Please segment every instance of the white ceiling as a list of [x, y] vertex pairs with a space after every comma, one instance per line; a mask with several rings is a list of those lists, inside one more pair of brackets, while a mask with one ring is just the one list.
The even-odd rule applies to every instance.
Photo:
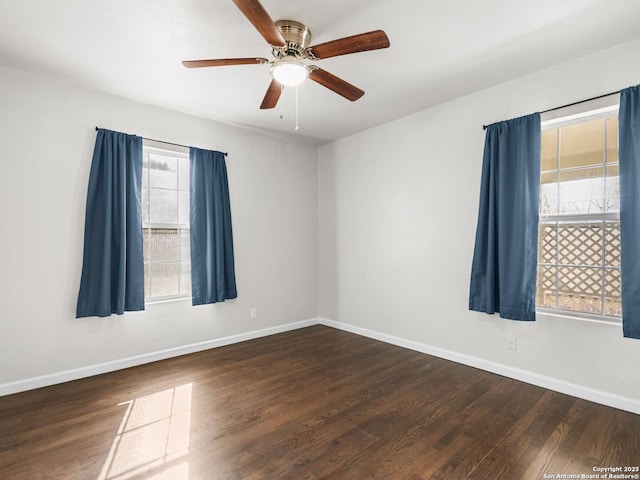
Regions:
[[298, 20], [310, 27], [313, 44], [377, 29], [385, 30], [390, 40], [391, 48], [316, 61], [318, 65], [366, 91], [364, 97], [353, 103], [309, 80], [299, 87], [300, 131], [294, 132], [294, 90], [285, 89], [278, 108], [271, 110], [258, 109], [270, 81], [268, 64], [194, 69], [185, 69], [180, 60], [237, 57], [271, 57], [269, 46], [230, 0], [0, 0], [0, 65], [48, 76], [65, 82], [212, 119], [283, 133], [319, 144], [361, 131], [446, 101], [587, 54], [640, 38], [640, 1], [636, 0], [281, 0], [261, 0], [273, 20], [286, 19]]

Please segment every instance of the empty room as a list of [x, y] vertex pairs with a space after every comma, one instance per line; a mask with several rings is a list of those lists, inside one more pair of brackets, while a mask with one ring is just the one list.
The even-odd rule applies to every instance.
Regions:
[[15, 480], [397, 479], [401, 480], [640, 479], [640, 3], [636, 0], [453, 0], [308, 0], [301, 2], [278, 0], [4, 0], [0, 1], [0, 217], [4, 223], [0, 256], [0, 478]]

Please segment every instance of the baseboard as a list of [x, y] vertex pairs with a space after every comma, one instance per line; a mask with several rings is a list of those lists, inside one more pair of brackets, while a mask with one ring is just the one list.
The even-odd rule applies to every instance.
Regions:
[[197, 352], [228, 345], [298, 329], [318, 324], [317, 318], [301, 321], [206, 341], [191, 344], [121, 359], [74, 369], [2, 384], [0, 384], [0, 396], [3, 396], [52, 385], [119, 370], [135, 366]]
[[613, 394], [570, 383], [559, 379], [538, 374], [528, 371], [444, 349], [363, 328], [348, 324], [337, 322], [329, 319], [321, 318], [317, 322], [323, 325], [338, 329], [391, 344], [452, 361], [541, 387], [636, 414], [640, 414], [640, 401], [634, 399]]
[[640, 401], [570, 383], [565, 381], [448, 350], [336, 321], [324, 318], [316, 318], [196, 343], [107, 362], [41, 376], [0, 384], [0, 396], [8, 395], [123, 369], [135, 366], [259, 338], [320, 324], [419, 352], [427, 354], [545, 388], [640, 415]]

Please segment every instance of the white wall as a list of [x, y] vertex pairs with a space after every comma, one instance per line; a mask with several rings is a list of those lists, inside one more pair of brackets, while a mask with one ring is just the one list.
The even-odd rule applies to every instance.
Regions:
[[[484, 135], [482, 125], [570, 103], [640, 83], [640, 42], [636, 41], [480, 92], [320, 147], [319, 180], [320, 264], [319, 314], [350, 328], [396, 337], [454, 354], [476, 358], [478, 364], [505, 366], [500, 371], [525, 372], [524, 377], [541, 376], [559, 385], [578, 386], [582, 392], [594, 390], [593, 399], [601, 393], [640, 405], [640, 378], [637, 372], [640, 361], [640, 340], [623, 339], [621, 327], [539, 315], [535, 323], [517, 322], [468, 311], [469, 279], [477, 215]], [[517, 335], [517, 352], [506, 348], [506, 336]]]
[[[640, 386], [636, 371], [640, 361], [640, 341], [623, 339], [620, 327], [540, 316], [535, 323], [516, 322], [468, 311], [468, 286], [477, 212], [483, 139], [481, 125], [530, 113], [640, 83], [640, 42], [634, 42], [453, 101], [319, 148], [306, 145], [109, 96], [0, 67], [0, 211], [3, 224], [0, 252], [0, 387], [30, 379], [263, 329], [268, 329], [320, 316], [339, 322], [339, 326], [406, 340], [516, 371], [522, 371], [611, 396], [640, 401]], [[138, 134], [150, 138], [226, 151], [230, 183], [239, 298], [222, 304], [192, 308], [188, 301], [148, 306], [147, 311], [106, 318], [73, 318], [81, 268], [84, 207], [96, 126]], [[518, 351], [506, 350], [506, 335], [517, 335]], [[258, 319], [249, 320], [250, 307], [258, 307]]]
[[[218, 123], [196, 118], [51, 81], [0, 67], [0, 217], [3, 221], [0, 254], [0, 385], [89, 366], [305, 320], [317, 317], [317, 148]], [[85, 203], [89, 171], [97, 126], [135, 134], [155, 139], [229, 152], [227, 159], [233, 222], [238, 298], [219, 305], [192, 307], [189, 301], [150, 305], [146, 311], [102, 318], [74, 319], [81, 270]], [[250, 321], [250, 307], [257, 307], [257, 318]]]

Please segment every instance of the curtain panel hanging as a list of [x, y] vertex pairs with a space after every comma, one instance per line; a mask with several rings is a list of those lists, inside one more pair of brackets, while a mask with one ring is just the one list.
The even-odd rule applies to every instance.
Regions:
[[142, 155], [142, 138], [137, 136], [98, 128], [90, 173], [86, 206], [83, 263], [76, 313], [77, 318], [92, 316], [102, 317], [132, 311], [144, 310], [144, 276], [141, 201]]
[[619, 123], [619, 166], [620, 200], [621, 256], [621, 281], [623, 336], [640, 340], [640, 85], [623, 89], [620, 94]]
[[227, 173], [224, 153], [190, 147], [190, 204], [192, 304], [199, 305], [219, 302], [237, 297], [234, 262], [233, 239]]
[[469, 309], [490, 314], [499, 313], [501, 317], [516, 320], [535, 321], [535, 303], [539, 201], [541, 132], [540, 113], [530, 115], [489, 125], [486, 131], [481, 183], [480, 201], [470, 284]]

